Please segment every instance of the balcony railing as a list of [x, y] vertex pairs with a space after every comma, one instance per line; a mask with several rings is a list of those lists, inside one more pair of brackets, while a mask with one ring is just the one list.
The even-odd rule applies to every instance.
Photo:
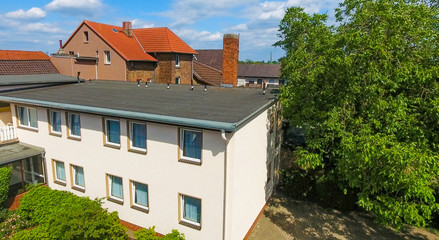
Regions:
[[13, 126], [3, 126], [5, 127], [0, 127], [0, 144], [4, 143], [9, 142], [17, 141], [18, 140], [16, 128]]

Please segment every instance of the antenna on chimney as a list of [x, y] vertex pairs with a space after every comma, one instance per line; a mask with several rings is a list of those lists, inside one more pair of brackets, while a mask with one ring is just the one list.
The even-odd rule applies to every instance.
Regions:
[[140, 85], [141, 79], [137, 79], [137, 86], [140, 87]]
[[171, 88], [170, 87], [169, 83], [167, 83], [167, 89]]
[[80, 76], [81, 72], [77, 72], [77, 77], [78, 85], [80, 82]]

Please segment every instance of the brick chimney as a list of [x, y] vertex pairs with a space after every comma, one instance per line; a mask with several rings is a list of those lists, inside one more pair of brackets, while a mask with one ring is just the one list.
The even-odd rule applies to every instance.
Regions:
[[223, 52], [222, 75], [222, 85], [228, 86], [232, 86], [237, 87], [238, 71], [239, 49], [239, 36], [236, 34], [224, 34], [223, 43]]
[[124, 22], [123, 23], [123, 31], [128, 37], [132, 37], [133, 35], [132, 23], [128, 21]]

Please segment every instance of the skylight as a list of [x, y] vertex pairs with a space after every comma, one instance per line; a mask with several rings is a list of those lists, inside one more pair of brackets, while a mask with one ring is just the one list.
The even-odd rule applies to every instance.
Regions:
[[116, 33], [119, 32], [117, 30], [113, 28], [112, 30]]

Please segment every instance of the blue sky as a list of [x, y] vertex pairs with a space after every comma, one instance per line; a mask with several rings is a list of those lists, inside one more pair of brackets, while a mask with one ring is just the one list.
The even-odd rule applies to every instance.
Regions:
[[[307, 13], [325, 12], [338, 6], [339, 0], [284, 0], [272, 1], [250, 0], [128, 0], [121, 1], [108, 0], [22, 0], [18, 1], [2, 1], [0, 11], [0, 49], [42, 51], [50, 54], [56, 52], [59, 47], [58, 40], [66, 41], [83, 19], [109, 24], [121, 26], [123, 21], [132, 21], [134, 28], [167, 26], [194, 49], [217, 49], [222, 48], [222, 37], [224, 33], [235, 33], [240, 34], [240, 60], [270, 60], [270, 53], [272, 53], [272, 59], [276, 60], [284, 55], [282, 49], [271, 47], [278, 39], [276, 35], [279, 23], [283, 16], [286, 9], [291, 6], [302, 6]], [[327, 12], [331, 16], [333, 12]]]

